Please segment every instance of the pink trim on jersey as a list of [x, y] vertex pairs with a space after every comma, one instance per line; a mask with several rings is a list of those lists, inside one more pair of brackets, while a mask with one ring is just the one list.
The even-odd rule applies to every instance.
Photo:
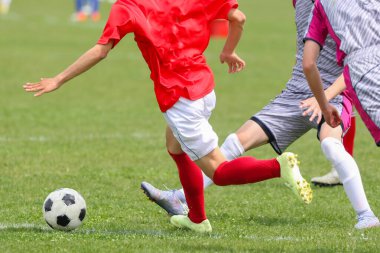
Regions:
[[343, 61], [346, 55], [343, 51], [340, 50], [341, 41], [333, 29], [326, 13], [320, 0], [316, 0], [315, 3], [315, 7], [313, 11], [313, 15], [309, 27], [309, 29], [306, 35], [305, 40], [310, 39], [317, 42], [322, 48], [328, 33], [331, 36], [337, 45], [336, 50], [336, 59], [339, 66], [343, 66]]
[[347, 87], [346, 89], [349, 94], [349, 96], [352, 100], [354, 105], [366, 126], [369, 131], [373, 137], [376, 143], [380, 143], [380, 128], [374, 123], [370, 117], [363, 108], [358, 98], [352, 85], [350, 74], [349, 66], [347, 65], [346, 65], [343, 72], [345, 82]]
[[293, 6], [295, 9], [296, 5], [296, 0], [291, 1], [293, 2]]
[[343, 100], [342, 106], [343, 105], [341, 116], [340, 114], [341, 118], [343, 127], [343, 132], [345, 132], [350, 128], [351, 124], [352, 110], [353, 112], [352, 100], [350, 97], [348, 92], [346, 91], [345, 90], [342, 94]]

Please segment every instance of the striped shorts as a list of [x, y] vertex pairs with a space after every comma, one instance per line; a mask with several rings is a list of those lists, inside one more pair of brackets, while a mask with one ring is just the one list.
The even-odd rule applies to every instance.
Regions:
[[[319, 134], [319, 126], [316, 118], [312, 122], [309, 120], [310, 116], [302, 116], [303, 111], [300, 107], [300, 102], [312, 96], [312, 94], [297, 94], [288, 90], [285, 90], [258, 113], [251, 117], [252, 120], [259, 124], [269, 138], [269, 142], [275, 151], [280, 154], [286, 150], [289, 145], [306, 133], [311, 129], [318, 129], [317, 138]], [[351, 102], [345, 96], [340, 96], [329, 102], [336, 107], [342, 118], [342, 127], [344, 134], [350, 126], [352, 110]]]

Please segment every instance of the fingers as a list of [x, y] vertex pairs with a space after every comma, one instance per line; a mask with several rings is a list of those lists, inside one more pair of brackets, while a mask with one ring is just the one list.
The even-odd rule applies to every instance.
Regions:
[[309, 121], [311, 122], [317, 117], [318, 120], [320, 117], [320, 112], [314, 111], [313, 112], [311, 116], [310, 115]]
[[230, 62], [228, 62], [229, 69], [228, 73], [233, 73], [233, 64]]
[[[24, 90], [28, 92], [35, 92], [34, 96], [40, 96], [44, 93], [46, 93], [45, 87], [39, 82], [35, 83], [27, 83], [24, 85], [23, 86]], [[44, 78], [41, 78], [41, 82], [43, 79]]]
[[313, 102], [312, 104], [309, 99], [305, 99], [307, 100], [300, 101], [300, 103], [299, 108], [304, 109], [304, 108], [308, 108], [312, 106], [313, 106]]
[[40, 83], [26, 83], [23, 87], [25, 91], [29, 92], [33, 92], [38, 91], [44, 88], [42, 86]]
[[[300, 108], [305, 110], [303, 111], [302, 115], [305, 116], [306, 116], [310, 114], [314, 111], [314, 109], [310, 107], [308, 107], [304, 106], [306, 107], [301, 108], [303, 107]], [[306, 108], [308, 109], [305, 109]]]
[[230, 62], [228, 63], [229, 67], [229, 73], [236, 73], [242, 71], [245, 67], [245, 62], [243, 61], [239, 61], [235, 62]]
[[339, 126], [340, 125], [340, 121], [333, 120], [332, 123], [331, 121], [329, 125], [333, 128], [335, 128]]
[[242, 71], [245, 67], [245, 62], [244, 61], [240, 61], [239, 63], [238, 61], [236, 72], [238, 72]]
[[35, 98], [36, 97], [40, 96], [45, 93], [45, 91], [43, 90], [40, 91], [34, 94]]
[[333, 119], [334, 127], [338, 127], [341, 123], [342, 122], [340, 117], [339, 115], [334, 113], [332, 119]]
[[306, 104], [301, 102], [300, 106], [299, 107], [302, 111], [303, 109], [302, 116], [306, 116], [311, 113], [312, 109], [310, 106], [311, 105]]
[[325, 115], [325, 119], [327, 124], [331, 126], [333, 128], [334, 128], [338, 127], [341, 123], [341, 119], [339, 115], [333, 114], [327, 114], [329, 115]]
[[322, 118], [322, 113], [320, 113], [322, 112], [318, 113], [317, 123], [319, 124], [321, 122]]

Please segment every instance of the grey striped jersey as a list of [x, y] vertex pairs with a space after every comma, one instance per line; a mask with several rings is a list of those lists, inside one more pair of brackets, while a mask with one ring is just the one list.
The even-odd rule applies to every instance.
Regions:
[[[286, 86], [287, 90], [296, 94], [304, 94], [308, 97], [313, 96], [303, 72], [302, 59], [303, 59], [304, 41], [303, 43], [304, 36], [307, 31], [309, 18], [313, 7], [313, 0], [297, 0], [295, 3], [295, 18], [297, 33], [297, 44], [296, 63], [293, 68], [292, 76]], [[342, 73], [343, 69], [337, 65], [335, 56], [336, 50], [336, 45], [332, 38], [328, 36], [323, 49], [318, 60], [318, 66], [324, 87], [324, 89], [328, 88], [337, 78]], [[342, 100], [338, 96], [334, 101]]]
[[[326, 30], [332, 35], [339, 46], [339, 51], [337, 52], [338, 62], [341, 63], [344, 57], [352, 57], [355, 53], [355, 58], [362, 57], [366, 54], [368, 55], [373, 54], [373, 50], [369, 50], [363, 55], [363, 49], [374, 47], [380, 48], [380, 0], [317, 0], [313, 17], [312, 18], [315, 22], [314, 28], [311, 24], [308, 34], [313, 34], [313, 29], [316, 30], [313, 37], [319, 44], [323, 38], [323, 34]], [[319, 18], [321, 22], [317, 22]]]

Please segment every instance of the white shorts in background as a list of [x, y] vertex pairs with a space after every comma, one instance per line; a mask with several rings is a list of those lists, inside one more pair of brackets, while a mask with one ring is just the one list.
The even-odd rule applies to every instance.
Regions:
[[208, 120], [209, 120], [212, 111], [215, 107], [216, 101], [215, 91], [212, 91], [204, 97], [194, 101], [187, 99], [181, 97], [177, 103], [163, 114], [175, 137], [181, 145], [182, 149], [193, 161], [198, 160], [213, 151], [218, 145], [218, 137], [214, 131]]

